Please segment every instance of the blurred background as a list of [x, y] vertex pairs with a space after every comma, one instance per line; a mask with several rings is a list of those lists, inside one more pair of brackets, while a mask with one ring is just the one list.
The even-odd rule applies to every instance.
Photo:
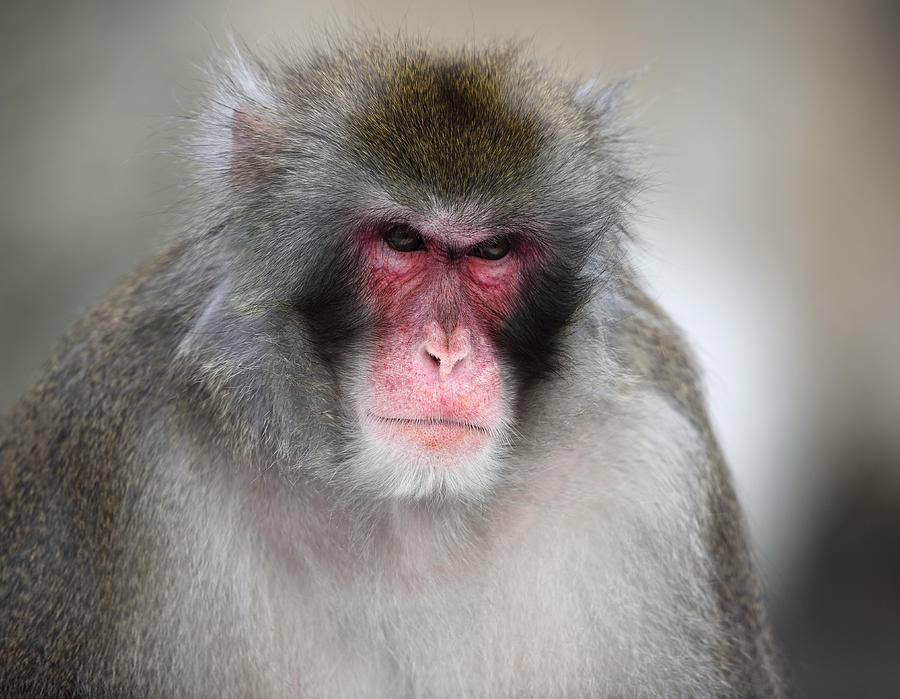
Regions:
[[798, 695], [813, 697], [900, 697], [900, 253], [900, 2], [725, 3], [468, 1], [453, 4], [384, 0], [369, 3], [298, 0], [126, 2], [110, 0], [4, 2], [0, 15], [0, 408], [6, 410], [32, 380], [64, 330], [176, 227], [186, 164], [171, 155], [182, 135], [174, 117], [189, 112], [208, 89], [201, 67], [227, 50], [231, 31], [257, 48], [283, 41], [302, 47], [344, 27], [401, 30], [449, 42], [530, 36], [535, 54], [573, 75], [636, 76], [629, 113], [633, 136], [645, 146], [649, 183], [636, 227], [643, 241], [635, 251], [650, 288], [691, 337], [706, 372], [711, 409], [746, 507], [779, 638]]

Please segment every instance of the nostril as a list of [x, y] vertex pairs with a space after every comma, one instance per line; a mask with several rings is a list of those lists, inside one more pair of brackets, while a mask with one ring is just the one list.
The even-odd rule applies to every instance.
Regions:
[[467, 358], [471, 351], [469, 331], [463, 327], [458, 327], [448, 336], [437, 323], [432, 323], [428, 328], [428, 336], [421, 349], [431, 360], [431, 365], [437, 369], [441, 380], [447, 379], [457, 366]]

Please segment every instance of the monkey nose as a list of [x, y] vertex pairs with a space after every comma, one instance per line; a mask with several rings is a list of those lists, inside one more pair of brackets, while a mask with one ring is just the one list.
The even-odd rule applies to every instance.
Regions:
[[427, 335], [424, 345], [424, 351], [438, 366], [439, 379], [444, 382], [458, 364], [468, 357], [471, 351], [471, 335], [467, 328], [458, 326], [448, 335], [437, 323], [432, 321], [428, 326], [426, 331]]

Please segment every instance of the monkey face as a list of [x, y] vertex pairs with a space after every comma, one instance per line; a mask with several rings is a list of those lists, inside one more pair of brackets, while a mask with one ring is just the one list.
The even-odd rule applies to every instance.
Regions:
[[508, 443], [515, 388], [496, 343], [499, 328], [509, 316], [533, 253], [526, 240], [515, 235], [494, 233], [455, 222], [448, 216], [434, 216], [411, 222], [394, 222], [374, 227], [360, 235], [359, 256], [363, 297], [375, 323], [368, 365], [354, 390], [354, 405], [363, 447], [356, 467], [401, 495], [424, 495], [447, 488], [457, 494], [481, 492], [492, 480], [503, 445]]

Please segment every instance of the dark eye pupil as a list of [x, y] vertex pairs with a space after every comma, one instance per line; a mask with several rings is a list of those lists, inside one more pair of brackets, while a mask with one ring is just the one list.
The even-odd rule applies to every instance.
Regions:
[[420, 234], [414, 228], [402, 224], [393, 227], [384, 233], [384, 241], [393, 249], [402, 252], [412, 252], [424, 246]]
[[507, 255], [510, 249], [510, 241], [505, 237], [499, 237], [484, 242], [478, 245], [472, 250], [472, 254], [478, 257], [489, 260], [497, 260], [502, 258]]

